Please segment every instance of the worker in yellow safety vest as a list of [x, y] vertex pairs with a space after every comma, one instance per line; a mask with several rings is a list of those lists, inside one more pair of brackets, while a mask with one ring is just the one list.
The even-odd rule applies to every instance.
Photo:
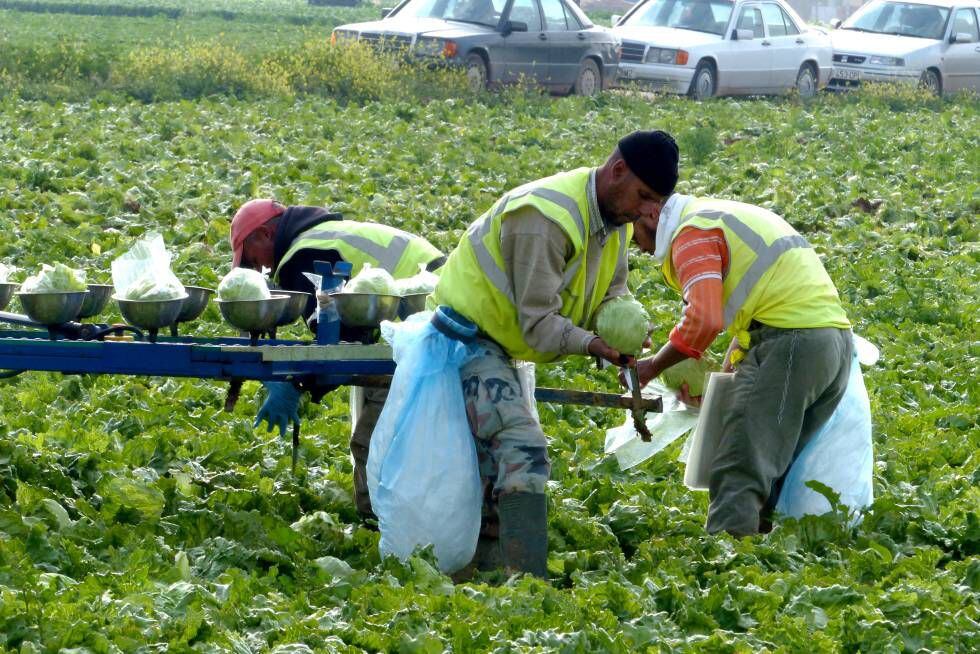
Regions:
[[611, 298], [627, 294], [627, 251], [634, 221], [643, 216], [652, 216], [673, 189], [678, 177], [678, 149], [673, 139], [663, 131], [635, 132], [622, 139], [603, 165], [560, 173], [510, 190], [470, 226], [444, 266], [429, 305], [439, 305], [478, 326], [477, 356], [460, 370], [468, 418], [476, 442], [482, 477], [491, 491], [489, 513], [499, 515], [499, 523], [484, 524], [475, 562], [482, 568], [498, 567], [546, 576], [547, 532], [545, 485], [551, 473], [546, 440], [530, 401], [523, 391], [513, 361], [550, 362], [571, 354], [592, 355], [620, 364], [620, 354], [591, 331], [598, 308]]
[[[828, 420], [846, 389], [853, 347], [850, 324], [833, 283], [812, 246], [783, 219], [768, 210], [742, 203], [674, 194], [657, 214], [643, 216], [635, 225], [634, 240], [642, 250], [653, 254], [667, 285], [682, 295], [685, 304], [682, 319], [672, 330], [667, 343], [652, 357], [636, 362], [642, 385], [686, 358], [700, 358], [721, 331], [728, 329], [732, 337], [723, 368], [734, 373], [734, 391], [723, 400], [724, 412], [719, 449], [713, 454], [709, 482], [709, 507], [706, 527], [709, 532], [726, 531], [739, 537], [771, 529], [770, 519], [788, 468], [817, 430]], [[686, 401], [697, 403], [685, 385], [681, 393]]]
[[[342, 261], [352, 263], [352, 275], [356, 275], [366, 263], [384, 269], [398, 280], [419, 274], [420, 265], [431, 271], [438, 269], [446, 260], [445, 256], [425, 239], [383, 224], [351, 221], [320, 207], [304, 206], [285, 206], [271, 199], [254, 199], [242, 205], [232, 220], [230, 239], [233, 251], [233, 266], [272, 270], [272, 279], [281, 289], [311, 292], [304, 316], [309, 319], [316, 309], [313, 284], [302, 273], [314, 273], [313, 261], [324, 261], [333, 264]], [[354, 468], [354, 491], [356, 508], [363, 520], [374, 521], [367, 487], [366, 466], [371, 435], [387, 395], [387, 389], [363, 389], [363, 405], [350, 442]], [[264, 383], [269, 393], [258, 414], [256, 424], [264, 420], [284, 433], [290, 422], [299, 423], [298, 411], [300, 391], [290, 383]], [[341, 339], [347, 341], [363, 341], [373, 335], [373, 330], [356, 330], [342, 327]], [[318, 389], [317, 395], [322, 396], [325, 389]]]

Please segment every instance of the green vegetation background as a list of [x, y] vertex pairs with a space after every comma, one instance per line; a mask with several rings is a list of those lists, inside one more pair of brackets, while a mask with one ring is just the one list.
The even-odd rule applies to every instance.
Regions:
[[[882, 347], [882, 362], [865, 372], [875, 419], [875, 503], [853, 530], [843, 513], [782, 523], [772, 535], [741, 540], [703, 534], [706, 495], [684, 490], [677, 445], [625, 474], [602, 450], [604, 431], [625, 418], [615, 411], [540, 405], [555, 468], [550, 488], [551, 582], [486, 577], [455, 586], [422, 555], [405, 564], [377, 559], [376, 534], [358, 527], [350, 494], [347, 399], [341, 391], [304, 410], [306, 434], [299, 475], [289, 474], [289, 442], [251, 428], [260, 390], [249, 383], [234, 414], [222, 412], [225, 386], [191, 380], [65, 376], [28, 373], [0, 383], [0, 650], [15, 652], [242, 652], [465, 651], [970, 652], [980, 650], [980, 435], [977, 418], [980, 121], [976, 97], [933, 100], [912, 90], [880, 89], [803, 103], [793, 98], [707, 102], [617, 92], [593, 99], [542, 97], [524, 88], [471, 98], [462, 93], [458, 75], [424, 71], [328, 47], [331, 25], [375, 15], [377, 8], [331, 9], [285, 0], [157, 2], [183, 12], [176, 18], [0, 11], [0, 259], [31, 274], [43, 262], [65, 261], [86, 268], [92, 281], [108, 281], [110, 261], [146, 230], [160, 230], [175, 253], [177, 274], [188, 284], [215, 285], [229, 264], [228, 221], [238, 204], [255, 195], [274, 195], [286, 203], [326, 204], [356, 219], [386, 222], [424, 235], [448, 252], [469, 222], [508, 188], [559, 170], [601, 162], [621, 134], [636, 128], [662, 127], [678, 135], [683, 151], [681, 190], [755, 202], [785, 215], [821, 252], [859, 333]], [[632, 288], [653, 314], [661, 343], [681, 308], [640, 254], [633, 257]], [[616, 387], [584, 359], [538, 370], [540, 383], [585, 389]], [[192, 330], [201, 335], [229, 333], [212, 307]], [[295, 43], [309, 43], [304, 55], [286, 52]], [[113, 7], [147, 6], [134, 0], [115, 0]], [[109, 2], [63, 3], [108, 8]]]

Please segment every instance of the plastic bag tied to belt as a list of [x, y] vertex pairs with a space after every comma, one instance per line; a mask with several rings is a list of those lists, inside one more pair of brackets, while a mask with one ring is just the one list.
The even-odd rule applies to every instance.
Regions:
[[477, 332], [474, 324], [442, 307], [435, 312], [416, 313], [402, 323], [382, 322], [381, 335], [392, 347], [396, 368], [387, 399], [371, 438], [367, 467], [368, 490], [381, 533], [379, 548], [382, 556], [393, 555], [405, 560], [419, 546], [432, 545], [441, 570], [449, 574], [467, 565], [473, 557], [479, 535], [482, 501], [482, 491], [475, 447], [466, 414], [459, 371], [478, 351], [471, 343]]

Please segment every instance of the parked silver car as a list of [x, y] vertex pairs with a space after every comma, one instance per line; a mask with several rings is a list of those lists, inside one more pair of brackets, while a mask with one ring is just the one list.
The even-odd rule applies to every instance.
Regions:
[[831, 66], [831, 46], [828, 34], [819, 28], [810, 27], [782, 0], [647, 0], [639, 4], [614, 24], [613, 31], [623, 40], [619, 74], [619, 82], [633, 82], [659, 90], [688, 94], [699, 99], [715, 96], [780, 93], [796, 87], [802, 96], [812, 96], [829, 80]]
[[980, 90], [980, 4], [975, 0], [873, 0], [860, 8], [831, 34], [834, 49], [832, 74], [829, 88], [839, 90], [849, 89], [868, 81], [920, 83], [937, 94], [965, 89]]
[[608, 30], [594, 25], [575, 3], [565, 0], [404, 0], [381, 20], [339, 26], [334, 30], [333, 39], [353, 39], [401, 46], [418, 58], [465, 67], [471, 84], [475, 88], [517, 82], [523, 78], [530, 79], [557, 93], [573, 92], [584, 95], [594, 95], [613, 82], [617, 68], [619, 40]]

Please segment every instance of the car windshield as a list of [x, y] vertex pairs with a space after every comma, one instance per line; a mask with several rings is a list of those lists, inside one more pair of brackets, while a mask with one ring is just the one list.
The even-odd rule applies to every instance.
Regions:
[[841, 29], [932, 39], [938, 40], [942, 39], [950, 10], [948, 8], [922, 4], [884, 1], [880, 0], [865, 5], [843, 23]]
[[496, 27], [507, 0], [411, 0], [401, 8], [396, 15], [400, 17], [433, 18]]
[[650, 0], [629, 16], [623, 25], [636, 26], [651, 26], [684, 29], [719, 35], [723, 35], [732, 13], [734, 3], [727, 0]]

